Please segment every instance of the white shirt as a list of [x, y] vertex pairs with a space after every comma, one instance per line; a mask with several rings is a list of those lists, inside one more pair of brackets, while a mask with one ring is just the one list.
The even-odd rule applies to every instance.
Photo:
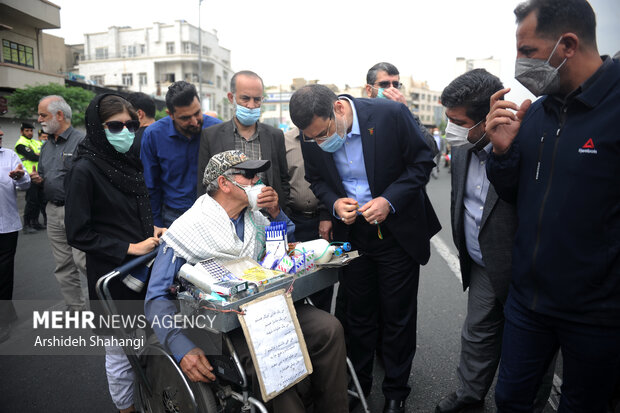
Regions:
[[17, 168], [21, 162], [17, 154], [12, 150], [0, 147], [0, 234], [15, 232], [22, 229], [22, 225], [19, 212], [17, 206], [17, 193], [16, 188], [24, 190], [29, 188], [30, 184], [30, 177], [26, 171], [21, 179], [15, 180], [9, 177], [9, 172]]

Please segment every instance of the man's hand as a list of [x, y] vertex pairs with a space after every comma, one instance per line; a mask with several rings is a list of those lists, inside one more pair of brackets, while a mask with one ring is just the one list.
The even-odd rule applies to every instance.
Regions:
[[31, 181], [31, 182], [36, 184], [40, 184], [43, 182], [43, 178], [39, 175], [36, 169], [36, 166], [33, 166], [33, 170], [31, 174], [30, 173]]
[[184, 373], [194, 382], [207, 382], [207, 383], [215, 381], [216, 377], [212, 372], [213, 368], [210, 364], [203, 351], [200, 348], [196, 347], [185, 354], [180, 363], [180, 366]]
[[358, 207], [358, 203], [356, 200], [349, 198], [340, 198], [335, 202], [334, 207], [335, 211], [338, 217], [340, 217], [343, 222], [348, 225], [352, 224], [356, 218], [356, 212]]
[[24, 176], [25, 172], [23, 169], [23, 168], [22, 164], [18, 164], [18, 166], [13, 170], [9, 172], [9, 177], [14, 180], [18, 180], [22, 178]]
[[319, 224], [319, 236], [324, 239], [331, 242], [333, 238], [333, 234], [332, 229], [333, 225], [331, 220], [321, 220]]
[[361, 207], [359, 210], [367, 221], [372, 224], [379, 224], [383, 222], [387, 217], [390, 211], [390, 206], [387, 200], [383, 197], [378, 197], [371, 200]]
[[407, 105], [406, 99], [404, 95], [400, 92], [400, 90], [393, 87], [388, 88], [383, 90], [383, 95], [387, 98], [394, 101], [402, 103], [406, 105]]
[[264, 186], [262, 190], [257, 199], [257, 204], [259, 208], [265, 208], [271, 217], [275, 218], [279, 215], [280, 211], [278, 200], [278, 194], [273, 188], [269, 186]]
[[[493, 146], [493, 152], [500, 155], [506, 153], [511, 146], [519, 130], [522, 121], [526, 113], [532, 102], [528, 98], [519, 107], [513, 102], [500, 99], [510, 91], [510, 88], [505, 88], [492, 95], [490, 99], [490, 110], [486, 118], [486, 133], [490, 140]], [[515, 114], [511, 110], [516, 112]]]

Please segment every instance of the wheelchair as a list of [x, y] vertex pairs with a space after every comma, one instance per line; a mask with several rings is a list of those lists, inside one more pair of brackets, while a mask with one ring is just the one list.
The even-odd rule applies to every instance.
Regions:
[[[222, 340], [222, 355], [207, 355], [217, 380], [212, 383], [193, 382], [187, 378], [176, 361], [160, 343], [152, 331], [136, 330], [114, 329], [114, 333], [118, 338], [129, 339], [140, 335], [145, 338], [145, 345], [137, 350], [132, 347], [122, 347], [135, 373], [135, 406], [138, 411], [153, 413], [184, 413], [269, 412], [263, 402], [251, 394], [252, 387], [238, 355], [228, 334], [240, 326], [235, 313], [218, 313], [217, 321], [212, 326], [212, 333], [221, 334]], [[96, 284], [96, 291], [105, 312], [109, 315], [119, 314], [119, 310], [110, 293], [110, 284], [121, 280], [139, 266], [144, 266], [155, 258], [157, 250], [126, 263], [101, 277]], [[313, 280], [306, 276], [295, 279], [295, 287], [293, 291], [293, 300], [307, 299], [309, 295], [337, 282], [338, 271], [332, 267], [313, 272]], [[360, 398], [364, 413], [370, 412], [352, 364], [347, 357], [347, 366], [356, 391], [349, 390], [350, 395]], [[199, 310], [197, 304], [187, 303], [184, 299], [181, 303], [181, 312], [185, 314], [195, 313]], [[288, 279], [281, 282], [277, 282], [264, 292], [287, 288], [292, 282]], [[254, 299], [265, 292], [243, 298], [235, 303], [235, 307]]]

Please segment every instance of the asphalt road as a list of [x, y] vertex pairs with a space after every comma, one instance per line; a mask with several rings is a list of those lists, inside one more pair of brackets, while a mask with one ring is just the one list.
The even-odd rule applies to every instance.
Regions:
[[[407, 402], [407, 412], [433, 412], [438, 401], [457, 388], [456, 368], [460, 349], [460, 331], [466, 311], [466, 295], [462, 290], [461, 283], [444, 258], [438, 252], [437, 247], [443, 240], [444, 255], [457, 254], [452, 242], [449, 218], [450, 186], [450, 175], [442, 167], [438, 179], [431, 179], [427, 189], [430, 197], [443, 226], [442, 230], [438, 235], [440, 243], [433, 242], [431, 259], [427, 265], [422, 267], [419, 292], [417, 349], [410, 380], [412, 392]], [[103, 356], [0, 356], [0, 412], [116, 412], [108, 393]], [[16, 257], [14, 300], [52, 300], [60, 305], [61, 295], [53, 274], [53, 261], [45, 231], [28, 236], [20, 232]], [[378, 365], [375, 370], [375, 380], [369, 403], [372, 412], [382, 412], [383, 398], [381, 391], [382, 373]], [[495, 411], [491, 388], [484, 407], [471, 411], [477, 413]], [[25, 322], [27, 314], [20, 314], [20, 321]], [[23, 192], [19, 201], [23, 206]]]

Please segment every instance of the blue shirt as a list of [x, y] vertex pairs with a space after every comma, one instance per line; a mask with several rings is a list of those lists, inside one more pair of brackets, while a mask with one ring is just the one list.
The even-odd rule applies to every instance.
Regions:
[[[140, 156], [144, 167], [144, 174], [145, 182], [149, 192], [154, 223], [157, 226], [163, 226], [161, 211], [163, 203], [169, 207], [183, 211], [190, 208], [196, 199], [198, 158], [200, 142], [200, 134], [194, 135], [189, 139], [177, 131], [171, 118], [167, 116], [149, 126], [143, 133]], [[203, 114], [203, 129], [222, 122], [220, 120]]]
[[345, 144], [333, 154], [333, 158], [348, 197], [357, 200], [360, 207], [372, 199], [366, 172], [362, 143], [358, 118], [353, 101], [341, 97], [341, 99], [346, 99], [351, 105], [353, 115], [353, 119], [351, 132], [346, 135]]
[[[363, 153], [363, 149], [358, 118], [353, 101], [345, 97], [339, 97], [339, 99], [345, 99], [350, 103], [352, 111], [353, 117], [351, 132], [347, 134], [345, 144], [333, 154], [333, 158], [343, 184], [347, 197], [354, 199], [358, 202], [358, 206], [361, 207], [373, 199], [368, 181]], [[334, 217], [340, 218], [336, 215], [334, 205], [332, 209]], [[394, 212], [392, 205], [390, 204], [391, 210]]]
[[[151, 322], [157, 317], [160, 323], [153, 323], [153, 328], [159, 341], [166, 346], [179, 363], [186, 353], [197, 346], [184, 335], [181, 329], [166, 324], [161, 320], [170, 319], [177, 311], [173, 296], [169, 292], [169, 287], [174, 283], [174, 279], [179, 270], [186, 260], [178, 256], [173, 262], [174, 252], [164, 241], [159, 248], [158, 254], [153, 265], [145, 301], [145, 314]], [[237, 236], [242, 240], [244, 239], [244, 210], [237, 219], [230, 219], [234, 223]], [[279, 216], [269, 221], [287, 222], [287, 233], [294, 235], [294, 224], [281, 210]], [[199, 257], [204, 260], [209, 257]]]
[[485, 266], [481, 252], [478, 238], [486, 199], [489, 187], [489, 183], [486, 172], [486, 162], [492, 147], [489, 143], [483, 150], [477, 151], [472, 151], [466, 181], [464, 197], [464, 227], [466, 246], [469, 254], [473, 261], [481, 266]]

